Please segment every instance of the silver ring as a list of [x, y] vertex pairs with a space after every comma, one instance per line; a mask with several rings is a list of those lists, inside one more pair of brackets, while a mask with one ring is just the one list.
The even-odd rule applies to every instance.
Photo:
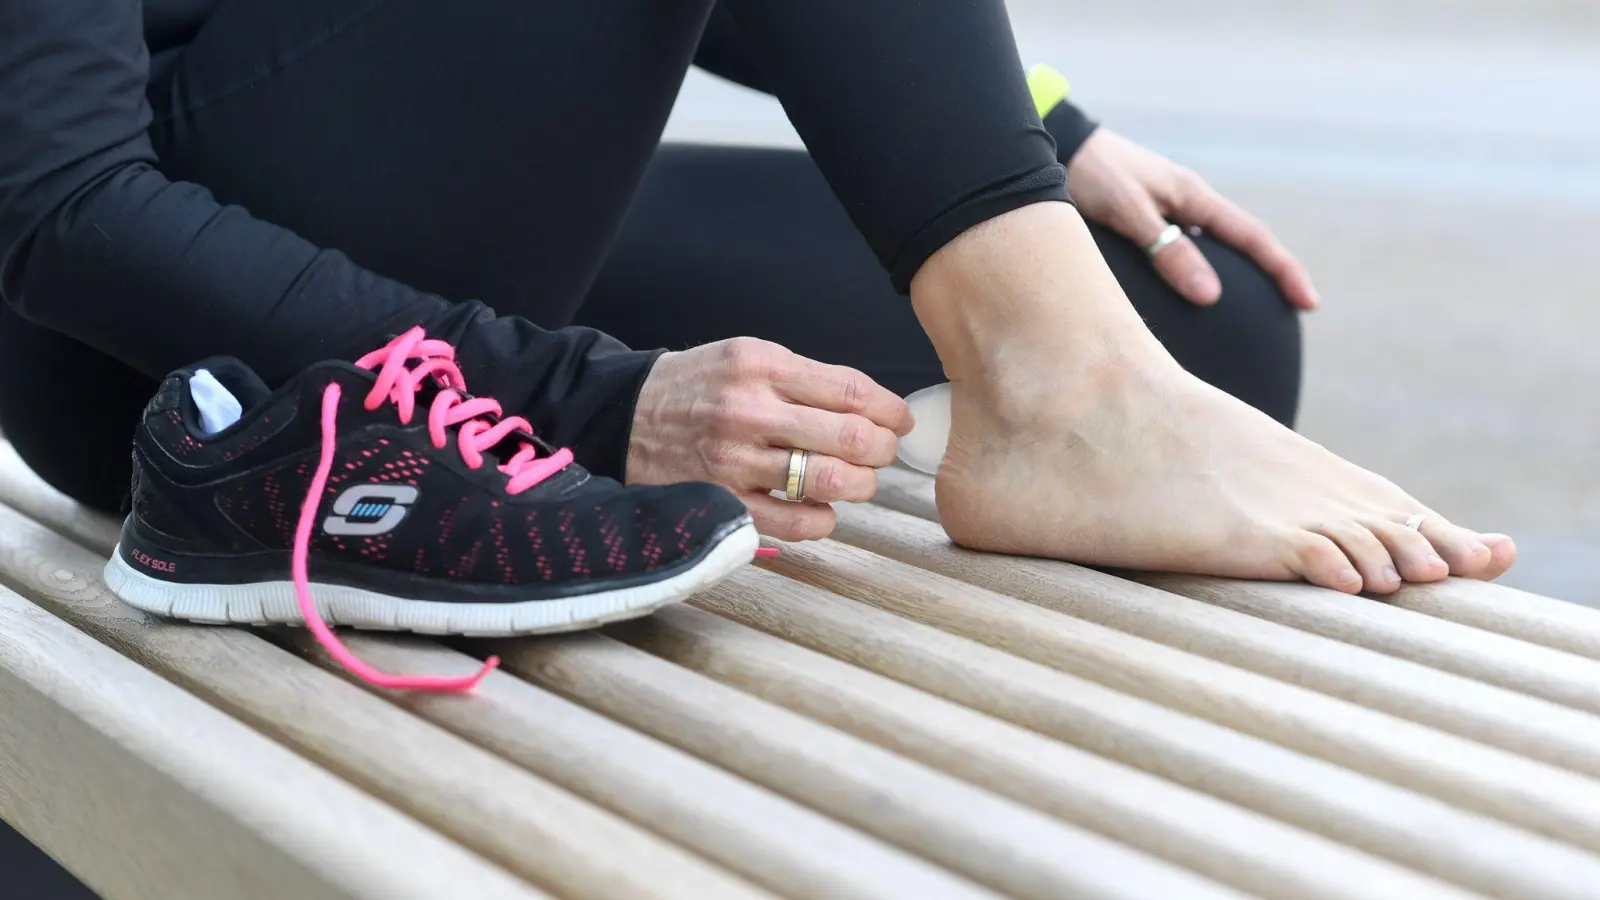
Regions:
[[789, 462], [785, 493], [786, 498], [792, 502], [799, 502], [805, 500], [805, 479], [810, 451], [795, 448], [790, 450]]
[[1184, 233], [1182, 228], [1176, 224], [1168, 224], [1159, 234], [1144, 250], [1148, 257], [1154, 258], [1163, 250], [1183, 237]]
[[1418, 513], [1408, 517], [1404, 524], [1407, 529], [1419, 532], [1422, 524], [1429, 517], [1425, 514]]

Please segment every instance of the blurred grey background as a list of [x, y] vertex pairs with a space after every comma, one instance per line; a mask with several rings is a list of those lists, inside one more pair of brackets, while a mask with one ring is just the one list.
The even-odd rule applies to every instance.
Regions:
[[[1522, 558], [1506, 584], [1600, 607], [1600, 191], [1600, 0], [1143, 0], [1137, 3], [1010, 0], [1024, 65], [1047, 61], [1072, 79], [1074, 100], [1107, 125], [1189, 166], [1270, 225], [1307, 262], [1327, 303], [1306, 320], [1308, 356], [1302, 430], [1335, 451], [1390, 477], [1441, 512], [1479, 530], [1507, 532], [1518, 540]], [[799, 144], [775, 101], [692, 71], [668, 131], [668, 138], [763, 144]]]

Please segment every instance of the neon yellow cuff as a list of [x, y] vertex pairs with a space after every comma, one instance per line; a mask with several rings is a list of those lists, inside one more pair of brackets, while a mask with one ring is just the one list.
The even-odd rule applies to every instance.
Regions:
[[1061, 102], [1067, 98], [1070, 92], [1070, 83], [1066, 77], [1048, 65], [1039, 64], [1031, 67], [1027, 74], [1028, 85], [1039, 116], [1043, 118]]

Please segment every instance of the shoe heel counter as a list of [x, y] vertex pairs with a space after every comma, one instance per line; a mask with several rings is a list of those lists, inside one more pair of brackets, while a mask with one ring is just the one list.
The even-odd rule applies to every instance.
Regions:
[[132, 482], [130, 486], [130, 525], [140, 538], [177, 552], [212, 547], [215, 535], [182, 511], [188, 489], [173, 480], [163, 468], [164, 463], [176, 464], [186, 446], [194, 444], [183, 422], [181, 411], [182, 378], [171, 374], [162, 383], [145, 408], [132, 443]]
[[180, 490], [170, 483], [163, 485], [166, 480], [154, 467], [149, 457], [136, 442], [132, 456], [132, 470], [129, 523], [139, 536], [176, 551], [190, 548], [204, 543], [202, 531], [189, 525], [168, 493]]

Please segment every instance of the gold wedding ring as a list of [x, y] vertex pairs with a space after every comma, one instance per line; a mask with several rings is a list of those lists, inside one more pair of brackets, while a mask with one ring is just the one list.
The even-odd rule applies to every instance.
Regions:
[[785, 491], [786, 498], [790, 501], [797, 502], [804, 500], [805, 478], [810, 451], [795, 448], [790, 450], [787, 481]]

